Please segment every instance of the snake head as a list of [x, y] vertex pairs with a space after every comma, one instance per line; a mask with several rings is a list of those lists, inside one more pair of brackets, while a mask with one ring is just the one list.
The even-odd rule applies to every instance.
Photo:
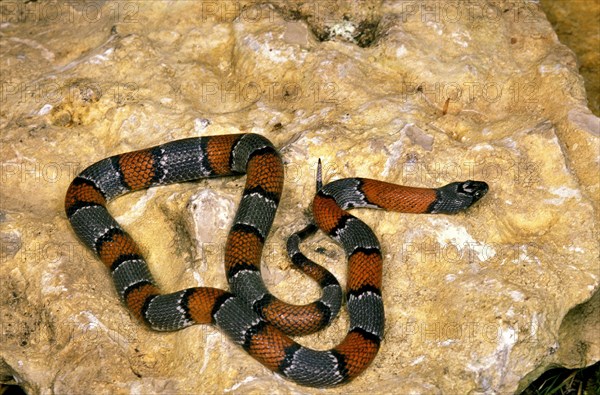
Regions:
[[430, 212], [433, 213], [441, 213], [452, 214], [466, 209], [479, 200], [488, 192], [489, 188], [486, 182], [468, 180], [464, 182], [455, 182], [439, 188], [435, 191], [437, 196], [436, 201], [432, 204]]

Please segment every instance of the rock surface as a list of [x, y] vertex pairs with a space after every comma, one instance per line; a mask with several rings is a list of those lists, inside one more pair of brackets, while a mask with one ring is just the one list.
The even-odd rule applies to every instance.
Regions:
[[579, 70], [585, 81], [586, 92], [588, 107], [596, 116], [600, 115], [600, 53], [597, 49], [600, 45], [600, 26], [597, 22], [600, 18], [600, 2], [540, 0], [540, 4], [556, 32], [561, 42], [573, 50], [577, 55], [579, 66]]
[[[30, 393], [207, 393], [215, 392], [270, 393], [509, 393], [521, 389], [551, 365], [583, 366], [600, 360], [593, 312], [598, 308], [599, 121], [585, 106], [585, 94], [573, 53], [559, 42], [536, 2], [511, 0], [456, 3], [407, 1], [313, 2], [258, 4], [254, 2], [130, 2], [2, 4], [2, 108], [0, 114], [2, 168], [0, 300], [1, 312], [0, 381], [18, 383]], [[284, 253], [284, 239], [308, 221], [305, 211], [312, 199], [316, 158], [324, 160], [327, 179], [362, 176], [415, 186], [435, 187], [455, 180], [478, 179], [490, 183], [491, 191], [470, 213], [453, 216], [414, 216], [364, 210], [357, 213], [379, 236], [385, 256], [383, 293], [386, 310], [386, 336], [378, 356], [365, 373], [346, 386], [323, 391], [300, 387], [271, 373], [212, 327], [197, 326], [174, 333], [149, 332], [121, 306], [104, 266], [76, 240], [63, 211], [64, 194], [72, 178], [86, 166], [103, 157], [180, 138], [240, 131], [261, 133], [273, 141], [286, 161], [286, 187], [264, 259], [263, 275], [274, 294], [288, 301], [307, 302], [319, 296], [316, 286], [291, 269]], [[243, 177], [202, 181], [132, 193], [110, 204], [113, 214], [142, 246], [156, 278], [167, 291], [200, 285], [225, 288], [222, 247], [241, 192]], [[330, 269], [344, 284], [346, 272], [341, 248], [320, 233], [303, 246], [310, 256]], [[344, 337], [348, 323], [344, 313], [324, 332], [298, 340], [317, 349], [331, 348]]]

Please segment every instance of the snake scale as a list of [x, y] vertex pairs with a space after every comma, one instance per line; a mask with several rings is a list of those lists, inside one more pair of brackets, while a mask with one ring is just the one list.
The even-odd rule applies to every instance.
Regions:
[[[95, 252], [111, 273], [118, 295], [133, 314], [154, 330], [173, 331], [195, 324], [214, 324], [264, 366], [301, 385], [316, 387], [326, 387], [345, 383], [362, 373], [376, 356], [384, 333], [384, 308], [381, 295], [382, 275], [382, 255], [378, 239], [366, 224], [346, 211], [351, 208], [365, 207], [410, 213], [454, 213], [468, 208], [488, 191], [487, 183], [475, 181], [457, 182], [435, 189], [407, 187], [370, 179], [352, 178], [337, 180], [319, 188], [312, 203], [314, 224], [288, 239], [288, 251], [295, 265], [318, 282], [322, 289], [322, 298], [308, 305], [296, 306], [280, 301], [269, 293], [259, 274], [262, 250], [273, 222], [283, 189], [284, 170], [281, 158], [271, 142], [258, 134], [249, 133], [190, 138], [170, 142], [150, 148], [109, 157], [90, 165], [73, 180], [66, 193], [65, 210], [73, 229], [86, 246]], [[225, 265], [230, 291], [206, 287], [197, 287], [166, 294], [161, 292], [136, 244], [106, 209], [107, 202], [126, 193], [151, 187], [212, 177], [244, 175], [246, 179], [243, 194], [225, 245]], [[318, 227], [343, 246], [348, 262], [346, 300], [350, 323], [347, 335], [339, 345], [328, 351], [316, 351], [300, 345], [288, 336], [315, 332], [328, 324], [340, 309], [342, 296], [341, 288], [334, 276], [309, 260], [299, 251], [298, 244]]]

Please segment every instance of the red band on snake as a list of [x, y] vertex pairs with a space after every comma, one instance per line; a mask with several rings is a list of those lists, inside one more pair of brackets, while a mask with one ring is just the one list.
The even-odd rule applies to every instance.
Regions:
[[[317, 302], [304, 306], [286, 304], [270, 295], [260, 276], [260, 265], [263, 246], [269, 234], [282, 192], [284, 175], [282, 161], [274, 146], [265, 138], [254, 133], [183, 139], [142, 150], [109, 157], [91, 165], [75, 178], [67, 191], [65, 209], [73, 229], [86, 246], [95, 252], [111, 272], [118, 294], [132, 313], [155, 330], [173, 331], [195, 324], [214, 324], [263, 365], [289, 379], [305, 386], [326, 387], [348, 382], [365, 370], [377, 354], [384, 333], [384, 311], [381, 296], [382, 260], [379, 242], [369, 227], [345, 210], [357, 207], [366, 207], [413, 213], [453, 213], [467, 208], [483, 196], [488, 188], [484, 182], [470, 181], [449, 184], [439, 189], [413, 188], [368, 179], [354, 178], [338, 180], [323, 186], [315, 196], [312, 207], [316, 225], [342, 245], [348, 260], [347, 305], [351, 324], [346, 337], [337, 347], [327, 351], [317, 351], [301, 346], [288, 336], [313, 332], [323, 327], [336, 315], [341, 303], [341, 289], [334, 276], [302, 255], [298, 248], [299, 241], [317, 229], [311, 226], [289, 239], [288, 250], [293, 262], [320, 284], [323, 296]], [[136, 244], [106, 210], [107, 202], [128, 192], [156, 186], [218, 176], [233, 176], [246, 174], [246, 185], [225, 247], [225, 266], [231, 291], [202, 287], [191, 288], [167, 294], [161, 292]]]

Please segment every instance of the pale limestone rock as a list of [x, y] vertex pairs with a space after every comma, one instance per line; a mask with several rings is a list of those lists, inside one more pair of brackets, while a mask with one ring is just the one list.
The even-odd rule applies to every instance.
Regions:
[[[1, 27], [2, 56], [2, 230], [0, 379], [16, 381], [30, 393], [220, 393], [320, 393], [510, 393], [522, 388], [552, 364], [580, 366], [597, 362], [598, 298], [599, 121], [586, 108], [583, 87], [572, 52], [561, 45], [535, 1], [446, 2], [366, 2], [272, 3], [177, 2], [103, 3], [96, 18], [73, 3], [58, 3], [59, 14], [73, 17], [57, 24], [38, 2], [16, 6]], [[271, 373], [213, 328], [197, 326], [174, 333], [152, 333], [136, 321], [119, 302], [106, 269], [76, 240], [63, 211], [63, 198], [70, 180], [85, 166], [106, 156], [190, 136], [241, 132], [261, 132], [279, 146], [286, 165], [286, 187], [265, 252], [263, 274], [273, 294], [291, 302], [308, 302], [320, 295], [316, 286], [291, 269], [284, 253], [285, 238], [307, 222], [306, 210], [314, 193], [314, 172], [317, 158], [324, 160], [326, 180], [359, 176], [430, 188], [456, 180], [477, 179], [489, 182], [492, 191], [467, 214], [452, 216], [420, 216], [368, 211], [357, 212], [378, 234], [385, 256], [383, 292], [386, 309], [386, 338], [376, 359], [363, 375], [344, 387], [323, 391], [302, 388]], [[206, 180], [133, 193], [110, 204], [111, 211], [141, 245], [159, 283], [168, 291], [200, 285], [226, 288], [222, 250], [244, 178]], [[345, 282], [346, 270], [341, 248], [321, 233], [304, 244], [305, 251]], [[303, 344], [323, 350], [342, 340], [349, 322], [344, 311], [325, 332], [299, 339]]]

